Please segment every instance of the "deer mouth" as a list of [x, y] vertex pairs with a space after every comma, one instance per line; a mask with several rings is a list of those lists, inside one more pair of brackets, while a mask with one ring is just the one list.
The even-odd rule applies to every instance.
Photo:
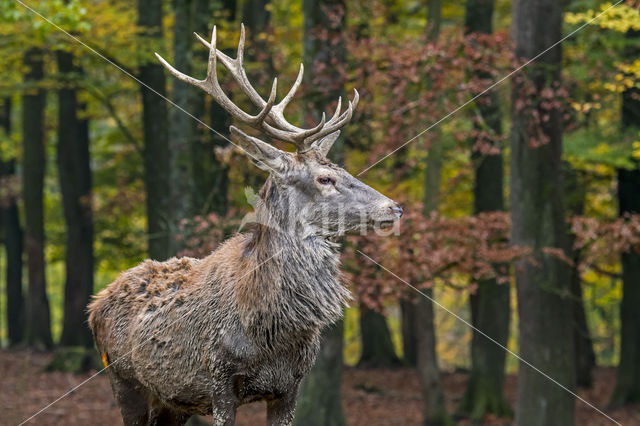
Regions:
[[378, 227], [382, 229], [386, 229], [390, 228], [394, 226], [396, 222], [396, 220], [386, 220], [384, 221], [380, 221], [375, 224]]

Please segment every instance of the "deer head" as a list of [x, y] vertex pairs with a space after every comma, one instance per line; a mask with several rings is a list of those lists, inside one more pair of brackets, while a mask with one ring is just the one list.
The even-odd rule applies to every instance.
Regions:
[[[284, 110], [293, 98], [302, 81], [304, 70], [302, 63], [295, 83], [283, 99], [276, 104], [277, 78], [273, 81], [269, 97], [266, 101], [258, 93], [250, 83], [243, 66], [245, 32], [242, 24], [240, 39], [235, 60], [216, 48], [216, 29], [214, 25], [211, 43], [196, 34], [197, 39], [209, 49], [207, 77], [203, 80], [198, 80], [177, 70], [156, 53], [159, 60], [170, 73], [180, 80], [201, 89], [211, 96], [235, 119], [250, 126], [271, 138], [293, 144], [297, 151], [293, 153], [281, 150], [232, 126], [230, 130], [233, 140], [239, 144], [256, 166], [270, 173], [270, 177], [262, 190], [256, 213], [260, 222], [302, 235], [338, 236], [348, 232], [355, 232], [377, 227], [385, 228], [393, 225], [402, 216], [402, 208], [395, 202], [360, 181], [343, 169], [329, 161], [326, 156], [332, 146], [339, 136], [341, 128], [349, 122], [358, 103], [359, 95], [355, 89], [353, 101], [348, 101], [347, 109], [342, 113], [342, 98], [338, 99], [337, 107], [331, 118], [327, 121], [324, 112], [317, 126], [306, 129], [298, 127], [288, 122], [284, 116]], [[255, 115], [248, 114], [232, 102], [219, 85], [216, 66], [219, 59], [242, 90], [260, 111]]]

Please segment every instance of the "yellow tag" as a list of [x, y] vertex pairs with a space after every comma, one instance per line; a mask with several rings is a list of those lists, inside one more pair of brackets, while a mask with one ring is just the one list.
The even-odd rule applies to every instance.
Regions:
[[102, 356], [102, 361], [105, 368], [107, 368], [109, 363], [108, 357], [107, 353], [103, 353]]

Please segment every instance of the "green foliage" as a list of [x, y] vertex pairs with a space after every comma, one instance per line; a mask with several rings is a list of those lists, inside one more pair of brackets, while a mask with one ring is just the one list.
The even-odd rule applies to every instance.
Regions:
[[564, 135], [565, 156], [578, 168], [599, 175], [611, 175], [611, 168], [621, 167], [626, 168], [632, 167], [635, 159], [640, 158], [637, 141], [640, 137], [636, 130], [621, 132], [620, 127], [621, 92], [633, 87], [640, 87], [640, 61], [625, 62], [625, 51], [634, 41], [624, 36], [627, 31], [640, 29], [640, 12], [632, 7], [622, 4], [610, 9], [596, 20], [590, 23], [596, 15], [609, 7], [611, 2], [596, 7], [592, 4], [585, 4], [589, 9], [565, 14], [565, 22], [571, 28], [590, 21], [589, 26], [564, 45], [564, 74], [570, 88], [569, 112], [573, 117], [573, 129]]
[[593, 171], [595, 173], [610, 174], [610, 168], [628, 168], [633, 166], [633, 158], [636, 154], [638, 148], [634, 148], [635, 137], [640, 137], [635, 131], [630, 134], [624, 134], [618, 131], [615, 131], [608, 135], [603, 135], [596, 129], [593, 130], [582, 128], [565, 135], [564, 142], [565, 155], [573, 162], [576, 167]]

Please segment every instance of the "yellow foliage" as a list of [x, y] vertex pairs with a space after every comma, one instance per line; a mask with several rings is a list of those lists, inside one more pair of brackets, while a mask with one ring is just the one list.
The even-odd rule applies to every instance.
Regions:
[[602, 155], [607, 153], [610, 152], [610, 147], [605, 143], [599, 143], [594, 149], [594, 153]]
[[582, 103], [576, 102], [572, 102], [571, 107], [578, 112], [586, 113], [593, 109], [600, 109], [602, 105], [598, 102], [586, 102]]
[[640, 141], [634, 141], [632, 145], [632, 157], [635, 159], [640, 159]]
[[[622, 73], [633, 76], [637, 79], [640, 79], [640, 59], [636, 59], [635, 61], [629, 64], [621, 63], [616, 66]], [[619, 74], [621, 81], [623, 76]], [[618, 76], [615, 77], [618, 79]]]
[[[601, 5], [600, 10], [591, 10], [581, 13], [566, 13], [564, 18], [566, 23], [571, 24], [579, 24], [587, 22], [591, 25], [597, 25], [602, 28], [609, 29], [624, 33], [631, 29], [634, 30], [640, 30], [640, 11], [629, 6], [622, 4], [612, 7], [612, 2], [608, 2]], [[597, 15], [606, 10], [608, 10], [592, 22], [591, 22]]]

